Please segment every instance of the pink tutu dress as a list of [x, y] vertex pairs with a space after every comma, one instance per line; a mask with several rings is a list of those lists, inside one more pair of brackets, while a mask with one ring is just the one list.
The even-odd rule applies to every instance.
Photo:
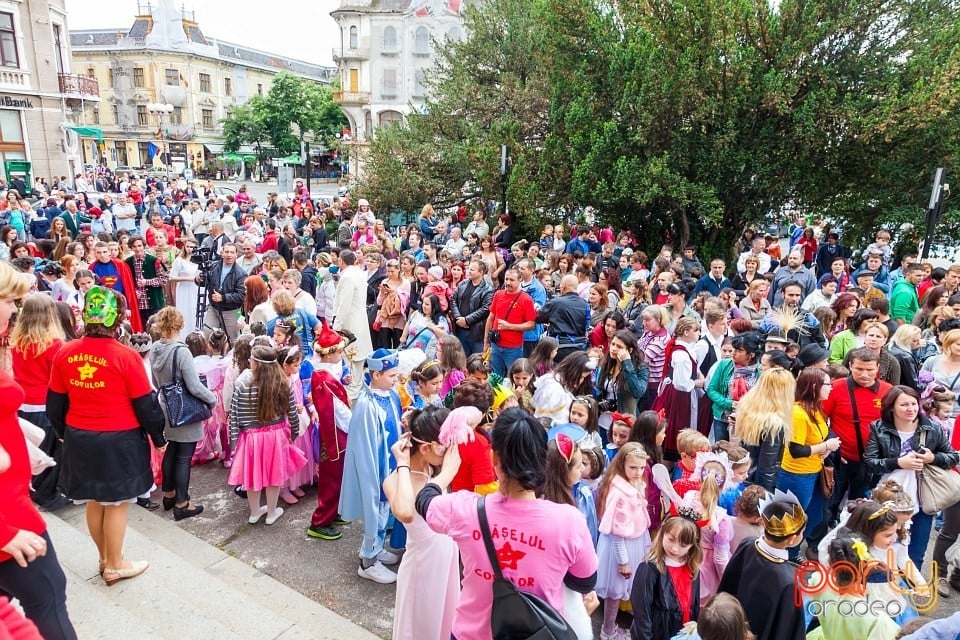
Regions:
[[[315, 443], [317, 425], [310, 422], [306, 413], [301, 411], [301, 424], [306, 426], [291, 445], [300, 450], [304, 455], [306, 463], [292, 475], [286, 484], [286, 488], [292, 491], [303, 486], [311, 485], [315, 482], [317, 454]], [[293, 389], [299, 407], [304, 407], [304, 390], [299, 374], [294, 374], [289, 377], [289, 383]]]
[[734, 532], [731, 518], [722, 507], [716, 507], [713, 518], [718, 521], [716, 530], [708, 523], [701, 527], [701, 547], [703, 551], [703, 559], [700, 570], [700, 589], [701, 603], [705, 602], [708, 597], [716, 593], [722, 575], [730, 558], [730, 545]]
[[202, 356], [195, 359], [195, 365], [199, 374], [205, 376], [207, 386], [217, 397], [217, 404], [213, 410], [211, 417], [204, 422], [203, 429], [203, 437], [198, 443], [192, 459], [192, 465], [204, 464], [222, 457], [225, 462], [231, 458], [226, 410], [223, 394], [225, 375], [231, 364], [229, 360], [219, 357], [208, 357]]
[[228, 478], [228, 485], [242, 485], [245, 490], [259, 491], [267, 487], [281, 487], [306, 464], [306, 458], [302, 451], [290, 444], [290, 428], [286, 420], [281, 420], [270, 425], [242, 430], [239, 435], [233, 462]]

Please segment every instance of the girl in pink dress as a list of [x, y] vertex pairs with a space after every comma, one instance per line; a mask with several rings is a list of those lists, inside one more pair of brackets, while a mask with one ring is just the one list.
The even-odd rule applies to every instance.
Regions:
[[281, 499], [288, 504], [296, 504], [305, 494], [301, 487], [313, 484], [316, 471], [316, 460], [314, 440], [317, 428], [318, 418], [309, 393], [304, 393], [302, 376], [306, 373], [308, 385], [313, 372], [313, 367], [309, 362], [303, 360], [301, 347], [297, 344], [291, 344], [279, 350], [279, 361], [296, 398], [300, 422], [303, 427], [300, 434], [291, 445], [303, 452], [306, 462], [288, 481], [286, 486], [281, 490]]
[[407, 534], [406, 547], [397, 575], [393, 640], [418, 640], [426, 638], [450, 638], [453, 621], [460, 596], [459, 553], [453, 538], [433, 532], [415, 509], [415, 496], [433, 475], [433, 468], [440, 468], [446, 447], [438, 442], [441, 427], [450, 411], [444, 408], [430, 406], [422, 410], [412, 410], [407, 420], [408, 429], [393, 446], [392, 451], [397, 463], [396, 470], [389, 475], [382, 486], [395, 517], [405, 525]]

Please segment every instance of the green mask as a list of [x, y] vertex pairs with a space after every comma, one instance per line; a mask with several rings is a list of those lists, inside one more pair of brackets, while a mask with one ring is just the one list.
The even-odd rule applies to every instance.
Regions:
[[119, 303], [115, 292], [107, 288], [96, 286], [88, 291], [85, 296], [85, 303], [82, 316], [85, 324], [99, 324], [111, 329], [116, 323], [119, 315]]

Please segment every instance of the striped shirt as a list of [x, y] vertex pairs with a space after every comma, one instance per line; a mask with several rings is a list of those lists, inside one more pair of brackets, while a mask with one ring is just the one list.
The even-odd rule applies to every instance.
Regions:
[[[279, 416], [265, 422], [259, 421], [257, 417], [259, 399], [258, 388], [252, 384], [252, 376], [241, 376], [236, 381], [230, 407], [229, 426], [231, 444], [236, 443], [240, 431], [248, 429], [261, 427], [280, 422], [284, 416]], [[288, 387], [289, 397], [288, 401], [287, 416], [291, 431], [291, 439], [296, 438], [299, 433], [299, 420], [297, 403], [293, 389]]]

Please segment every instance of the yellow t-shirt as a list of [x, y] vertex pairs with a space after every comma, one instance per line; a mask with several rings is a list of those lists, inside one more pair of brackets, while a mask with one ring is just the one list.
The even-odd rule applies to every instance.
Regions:
[[[823, 413], [816, 412], [816, 421], [812, 421], [807, 413], [800, 404], [795, 403], [793, 409], [792, 435], [790, 441], [801, 445], [812, 446], [824, 442], [828, 434], [828, 429]], [[796, 459], [791, 456], [787, 445], [784, 449], [781, 468], [794, 474], [807, 474], [818, 473], [822, 467], [822, 458], [816, 454], [803, 458]]]

